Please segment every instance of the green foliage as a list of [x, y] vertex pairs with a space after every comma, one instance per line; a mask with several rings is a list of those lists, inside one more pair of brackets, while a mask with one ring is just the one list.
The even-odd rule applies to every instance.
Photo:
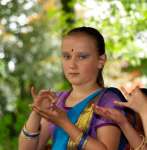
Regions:
[[[57, 42], [59, 35], [61, 32], [61, 26], [57, 26], [56, 24], [60, 24], [60, 9], [51, 9], [47, 12], [43, 10], [43, 5], [33, 1], [29, 2], [28, 0], [18, 1], [13, 0], [8, 2], [0, 1], [0, 31], [2, 31], [0, 38], [1, 45], [0, 46], [0, 65], [0, 142], [0, 150], [5, 150], [12, 149], [16, 150], [18, 146], [18, 136], [23, 125], [30, 111], [27, 104], [32, 102], [30, 95], [30, 88], [33, 84], [38, 90], [42, 88], [57, 87], [56, 83], [61, 81], [61, 71], [59, 67], [59, 61], [58, 54], [57, 50], [59, 45]], [[24, 9], [30, 2], [34, 3], [30, 9]], [[55, 26], [52, 29], [53, 23]], [[60, 87], [62, 88], [62, 84]]]
[[[0, 124], [1, 122], [0, 129], [0, 141], [1, 139], [0, 148], [2, 149], [9, 150], [10, 148], [13, 149], [18, 149], [18, 138], [20, 131], [24, 124], [31, 110], [29, 109], [28, 105], [29, 101], [24, 99], [23, 101], [21, 100], [17, 100], [17, 105], [15, 111], [7, 111], [3, 114], [2, 115], [0, 119]], [[2, 147], [3, 145], [3, 149]]]

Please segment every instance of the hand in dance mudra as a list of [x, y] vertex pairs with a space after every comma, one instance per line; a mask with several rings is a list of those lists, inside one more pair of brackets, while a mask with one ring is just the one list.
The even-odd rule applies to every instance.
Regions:
[[98, 106], [93, 104], [93, 108], [95, 113], [105, 118], [115, 121], [117, 124], [121, 126], [122, 125], [127, 121], [127, 119], [123, 114], [123, 113], [115, 109], [103, 107]]
[[52, 91], [48, 90], [41, 90], [38, 95], [36, 93], [34, 88], [32, 88], [31, 91], [34, 101], [32, 105], [32, 109], [37, 112], [40, 116], [46, 119], [46, 120], [51, 122], [59, 126], [62, 126], [63, 123], [68, 120], [68, 118], [65, 111], [64, 111], [56, 106], [57, 98], [57, 97]]
[[119, 106], [122, 106], [130, 108], [139, 113], [141, 113], [146, 110], [147, 106], [147, 100], [146, 96], [142, 93], [140, 89], [137, 87], [130, 93], [129, 93], [125, 90], [126, 89], [122, 87], [122, 89], [121, 87], [123, 93], [126, 98], [127, 102], [121, 102], [115, 101], [115, 104]]

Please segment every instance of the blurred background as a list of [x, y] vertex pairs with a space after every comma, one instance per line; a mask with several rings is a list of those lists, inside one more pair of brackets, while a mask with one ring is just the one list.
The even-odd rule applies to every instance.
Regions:
[[105, 86], [113, 86], [117, 87], [124, 86], [128, 91], [138, 84], [141, 87], [147, 87], [147, 0], [0, 0], [0, 150], [17, 150], [18, 140], [18, 136], [21, 128], [29, 115], [30, 111], [28, 104], [32, 102], [32, 98], [30, 94], [30, 88], [33, 84], [37, 90], [41, 89], [50, 88], [57, 91], [67, 89], [69, 86], [62, 74], [62, 70], [60, 60], [60, 46], [63, 33], [74, 27], [81, 26], [91, 26], [96, 28], [104, 35], [108, 60], [104, 69]]

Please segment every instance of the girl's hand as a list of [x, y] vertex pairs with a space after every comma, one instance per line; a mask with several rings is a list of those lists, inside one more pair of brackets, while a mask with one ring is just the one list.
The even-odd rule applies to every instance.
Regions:
[[49, 90], [40, 90], [38, 94], [36, 94], [35, 89], [33, 86], [31, 89], [31, 94], [33, 98], [33, 102], [32, 107], [35, 106], [41, 108], [39, 109], [49, 108], [51, 104], [52, 105], [54, 103], [56, 103], [57, 99], [57, 98], [54, 93]]
[[99, 115], [103, 117], [114, 121], [115, 122], [120, 126], [124, 125], [123, 124], [127, 122], [127, 120], [125, 116], [119, 111], [115, 109], [102, 107], [95, 105], [93, 105], [94, 112]]
[[140, 114], [141, 114], [146, 111], [147, 107], [147, 97], [142, 93], [138, 87], [137, 87], [130, 93], [129, 93], [125, 90], [126, 89], [122, 87], [122, 89], [121, 87], [122, 91], [128, 102], [121, 102], [115, 101], [114, 103], [119, 106], [124, 106], [132, 109]]
[[66, 112], [59, 108], [54, 104], [53, 104], [49, 107], [51, 108], [45, 108], [41, 109], [40, 107], [34, 106], [33, 105], [33, 110], [34, 110], [39, 113], [41, 117], [45, 118], [46, 120], [51, 122], [59, 126], [64, 128], [64, 122], [65, 124], [68, 120], [69, 121], [68, 117], [66, 113]]

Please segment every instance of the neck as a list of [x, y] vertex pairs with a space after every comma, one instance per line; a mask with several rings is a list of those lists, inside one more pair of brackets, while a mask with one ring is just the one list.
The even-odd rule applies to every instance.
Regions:
[[90, 93], [95, 91], [96, 89], [101, 88], [97, 83], [93, 83], [95, 84], [83, 85], [73, 85], [72, 88], [72, 94], [75, 95], [77, 96], [75, 97], [79, 97], [84, 96], [90, 94]]

